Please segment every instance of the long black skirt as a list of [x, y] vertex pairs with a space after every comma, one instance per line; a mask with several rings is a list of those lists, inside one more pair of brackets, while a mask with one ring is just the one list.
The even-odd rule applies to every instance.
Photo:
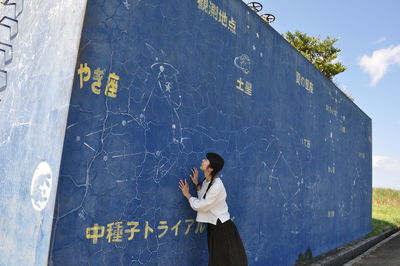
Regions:
[[209, 266], [246, 266], [248, 265], [246, 253], [241, 239], [238, 231], [234, 223], [230, 220], [223, 223], [218, 219], [216, 225], [208, 224], [207, 230], [207, 234], [209, 257]]

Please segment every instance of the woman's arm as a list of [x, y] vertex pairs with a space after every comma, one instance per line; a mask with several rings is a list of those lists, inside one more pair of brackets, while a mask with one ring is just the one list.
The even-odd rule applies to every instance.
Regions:
[[201, 198], [189, 197], [189, 202], [192, 209], [196, 211], [203, 211], [205, 212], [211, 209], [212, 209], [219, 200], [221, 197], [220, 193], [222, 188], [220, 183], [214, 183], [210, 188], [205, 199]]

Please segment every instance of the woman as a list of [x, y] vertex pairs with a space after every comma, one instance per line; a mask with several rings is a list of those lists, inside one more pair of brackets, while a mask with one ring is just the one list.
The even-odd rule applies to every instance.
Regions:
[[190, 177], [197, 189], [197, 193], [198, 197], [192, 197], [189, 191], [189, 186], [186, 180], [179, 180], [179, 187], [184, 195], [189, 201], [191, 208], [197, 212], [196, 222], [208, 223], [207, 230], [207, 234], [209, 257], [209, 266], [243, 266], [248, 265], [245, 251], [239, 234], [234, 224], [230, 218], [226, 201], [227, 194], [224, 186], [221, 180], [216, 174], [223, 168], [224, 162], [223, 158], [219, 155], [215, 153], [206, 153], [206, 159], [203, 159], [200, 168], [203, 171], [205, 178], [202, 182], [198, 183], [198, 170], [193, 168]]

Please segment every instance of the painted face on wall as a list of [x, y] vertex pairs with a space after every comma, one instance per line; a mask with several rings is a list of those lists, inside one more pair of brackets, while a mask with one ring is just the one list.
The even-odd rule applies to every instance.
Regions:
[[41, 162], [35, 170], [31, 185], [31, 198], [32, 204], [34, 209], [38, 211], [42, 211], [46, 206], [49, 200], [51, 192], [52, 184], [52, 172], [50, 167], [47, 162]]

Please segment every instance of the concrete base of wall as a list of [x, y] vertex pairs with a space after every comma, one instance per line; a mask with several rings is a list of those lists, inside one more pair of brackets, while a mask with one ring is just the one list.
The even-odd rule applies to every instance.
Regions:
[[298, 265], [326, 266], [337, 266], [342, 265], [359, 256], [365, 252], [372, 247], [383, 241], [395, 233], [400, 231], [398, 229], [392, 229], [372, 237], [362, 239], [358, 241], [336, 249], [321, 255], [303, 263], [297, 264]]

